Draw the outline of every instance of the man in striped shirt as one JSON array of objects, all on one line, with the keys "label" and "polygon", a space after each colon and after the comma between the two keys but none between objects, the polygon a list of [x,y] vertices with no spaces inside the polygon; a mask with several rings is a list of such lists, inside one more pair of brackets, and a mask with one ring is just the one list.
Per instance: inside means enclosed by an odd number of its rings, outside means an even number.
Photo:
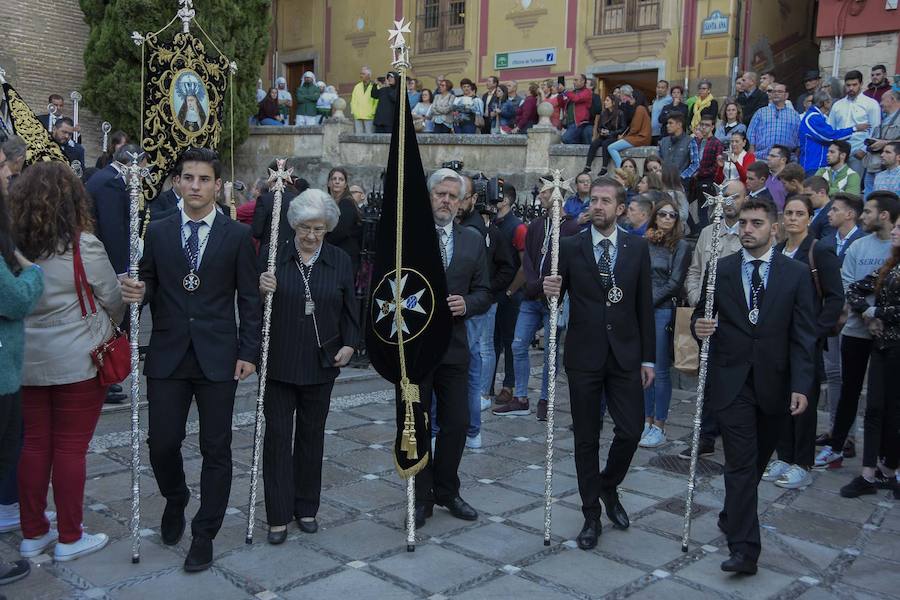
[{"label": "man in striped shirt", "polygon": [[793,150],[798,146],[798,132],[800,124],[800,115],[786,104],[788,95],[785,84],[774,82],[768,85],[767,90],[770,101],[769,105],[756,112],[751,121],[748,130],[748,136],[751,146],[750,151],[759,157],[766,157],[771,147],[776,144],[785,146]]}]

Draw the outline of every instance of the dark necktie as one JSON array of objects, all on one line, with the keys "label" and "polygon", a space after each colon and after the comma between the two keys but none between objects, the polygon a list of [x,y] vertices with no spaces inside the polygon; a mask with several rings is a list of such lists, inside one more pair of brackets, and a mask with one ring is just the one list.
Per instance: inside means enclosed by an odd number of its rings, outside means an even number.
[{"label": "dark necktie", "polygon": [[196,271],[198,269],[199,257],[199,229],[203,222],[189,221],[188,225],[190,229],[190,234],[185,245],[185,251],[187,259],[192,271]]},{"label": "dark necktie", "polygon": [[750,308],[760,308],[762,303],[765,290],[761,276],[760,269],[763,261],[758,259],[751,261],[753,268],[751,279],[751,284],[752,288],[751,293],[751,303],[752,301],[752,290],[757,290],[756,297],[756,305]]},{"label": "dark necktie", "polygon": [[599,243],[601,250],[599,259],[597,263],[600,275],[601,283],[605,289],[609,289],[611,286],[611,275],[612,269],[610,251],[611,242],[607,239],[603,239]]}]

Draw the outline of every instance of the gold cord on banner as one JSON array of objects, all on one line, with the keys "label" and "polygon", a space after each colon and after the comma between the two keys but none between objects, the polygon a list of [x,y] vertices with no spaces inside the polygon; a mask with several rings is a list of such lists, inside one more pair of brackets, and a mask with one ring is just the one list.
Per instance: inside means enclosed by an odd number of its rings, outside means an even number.
[{"label": "gold cord on banner", "polygon": [[[140,135],[141,145],[143,145],[145,130],[145,122],[144,113],[146,86],[146,44],[148,39],[157,37],[168,29],[178,20],[185,21],[180,12],[158,31],[143,35],[135,31],[131,36],[134,42],[141,47],[141,82],[140,99],[141,103],[140,122]],[[238,66],[234,61],[230,61],[228,85],[229,91],[229,121],[228,125],[230,130],[229,144],[231,181],[235,181],[234,156],[234,74]],[[144,211],[144,217],[141,225],[140,238],[144,237],[151,218],[149,204],[145,198],[146,190],[141,194],[140,203],[140,209]],[[227,56],[215,43],[199,22],[192,12],[187,21],[196,25],[207,41],[219,54],[227,60]],[[229,203],[229,210],[231,219],[236,220],[236,202],[232,193]],[[185,25],[184,33],[188,32],[187,26]]]}]

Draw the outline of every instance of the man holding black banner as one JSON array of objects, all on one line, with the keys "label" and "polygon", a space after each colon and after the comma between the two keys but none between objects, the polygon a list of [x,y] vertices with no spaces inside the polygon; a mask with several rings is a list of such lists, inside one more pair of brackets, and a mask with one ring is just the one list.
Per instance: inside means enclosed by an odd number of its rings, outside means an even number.
[{"label": "man holding black banner", "polygon": [[433,394],[437,403],[437,417],[440,422],[432,461],[416,476],[416,527],[421,528],[432,514],[434,504],[446,507],[454,517],[472,521],[477,519],[477,512],[459,496],[460,481],[457,472],[466,442],[466,431],[470,418],[467,397],[470,354],[465,319],[485,312],[491,304],[491,299],[484,240],[476,230],[453,223],[466,189],[466,183],[459,174],[450,169],[442,168],[434,172],[428,180],[432,211],[446,277],[448,295],[446,299],[453,322],[450,344],[440,363],[420,384],[420,397],[428,414]]}]

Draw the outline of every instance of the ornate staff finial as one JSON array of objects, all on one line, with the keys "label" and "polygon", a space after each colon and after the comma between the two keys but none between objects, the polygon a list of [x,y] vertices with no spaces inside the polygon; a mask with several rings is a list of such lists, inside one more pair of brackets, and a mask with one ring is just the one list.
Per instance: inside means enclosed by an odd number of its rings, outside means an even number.
[{"label": "ornate staff finial", "polygon": [[131,35],[131,39],[136,46],[140,46],[144,43],[145,39],[144,35],[143,35],[137,31],[133,31]]},{"label": "ornate staff finial", "polygon": [[409,47],[403,34],[411,34],[410,23],[401,18],[400,20],[394,22],[394,28],[388,30],[389,36],[390,47],[392,51],[392,65],[398,69],[407,69],[410,67],[409,56]]},{"label": "ornate staff finial", "polygon": [[560,169],[551,170],[552,179],[548,180],[549,179],[540,178],[543,185],[540,191],[543,192],[548,190],[552,190],[554,194],[559,193],[560,197],[564,197],[566,192],[572,193],[573,191],[570,185],[571,179],[563,179],[563,175]]},{"label": "ornate staff finial", "polygon": [[706,199],[705,203],[703,204],[703,208],[714,206],[720,201],[724,205],[733,205],[737,195],[726,196],[725,191],[729,182],[724,182],[721,184],[713,184],[716,189],[716,194],[711,194],[704,192]]},{"label": "ornate staff finial", "polygon": [[196,15],[195,11],[193,7],[193,0],[178,0],[181,7],[177,13],[177,17],[182,20],[182,29],[183,33],[189,33],[190,27],[190,23]]},{"label": "ornate staff finial", "polygon": [[293,172],[293,168],[285,169],[286,159],[276,159],[276,169],[268,169],[269,173],[268,183],[270,191],[274,192],[283,192],[285,188],[285,181],[290,180]]},{"label": "ornate staff finial", "polygon": [[229,64],[230,73],[233,75],[238,72],[238,65],[236,61],[231,61]]},{"label": "ornate staff finial", "polygon": [[6,83],[5,77],[6,71],[1,66],[0,68],[0,84]]}]

